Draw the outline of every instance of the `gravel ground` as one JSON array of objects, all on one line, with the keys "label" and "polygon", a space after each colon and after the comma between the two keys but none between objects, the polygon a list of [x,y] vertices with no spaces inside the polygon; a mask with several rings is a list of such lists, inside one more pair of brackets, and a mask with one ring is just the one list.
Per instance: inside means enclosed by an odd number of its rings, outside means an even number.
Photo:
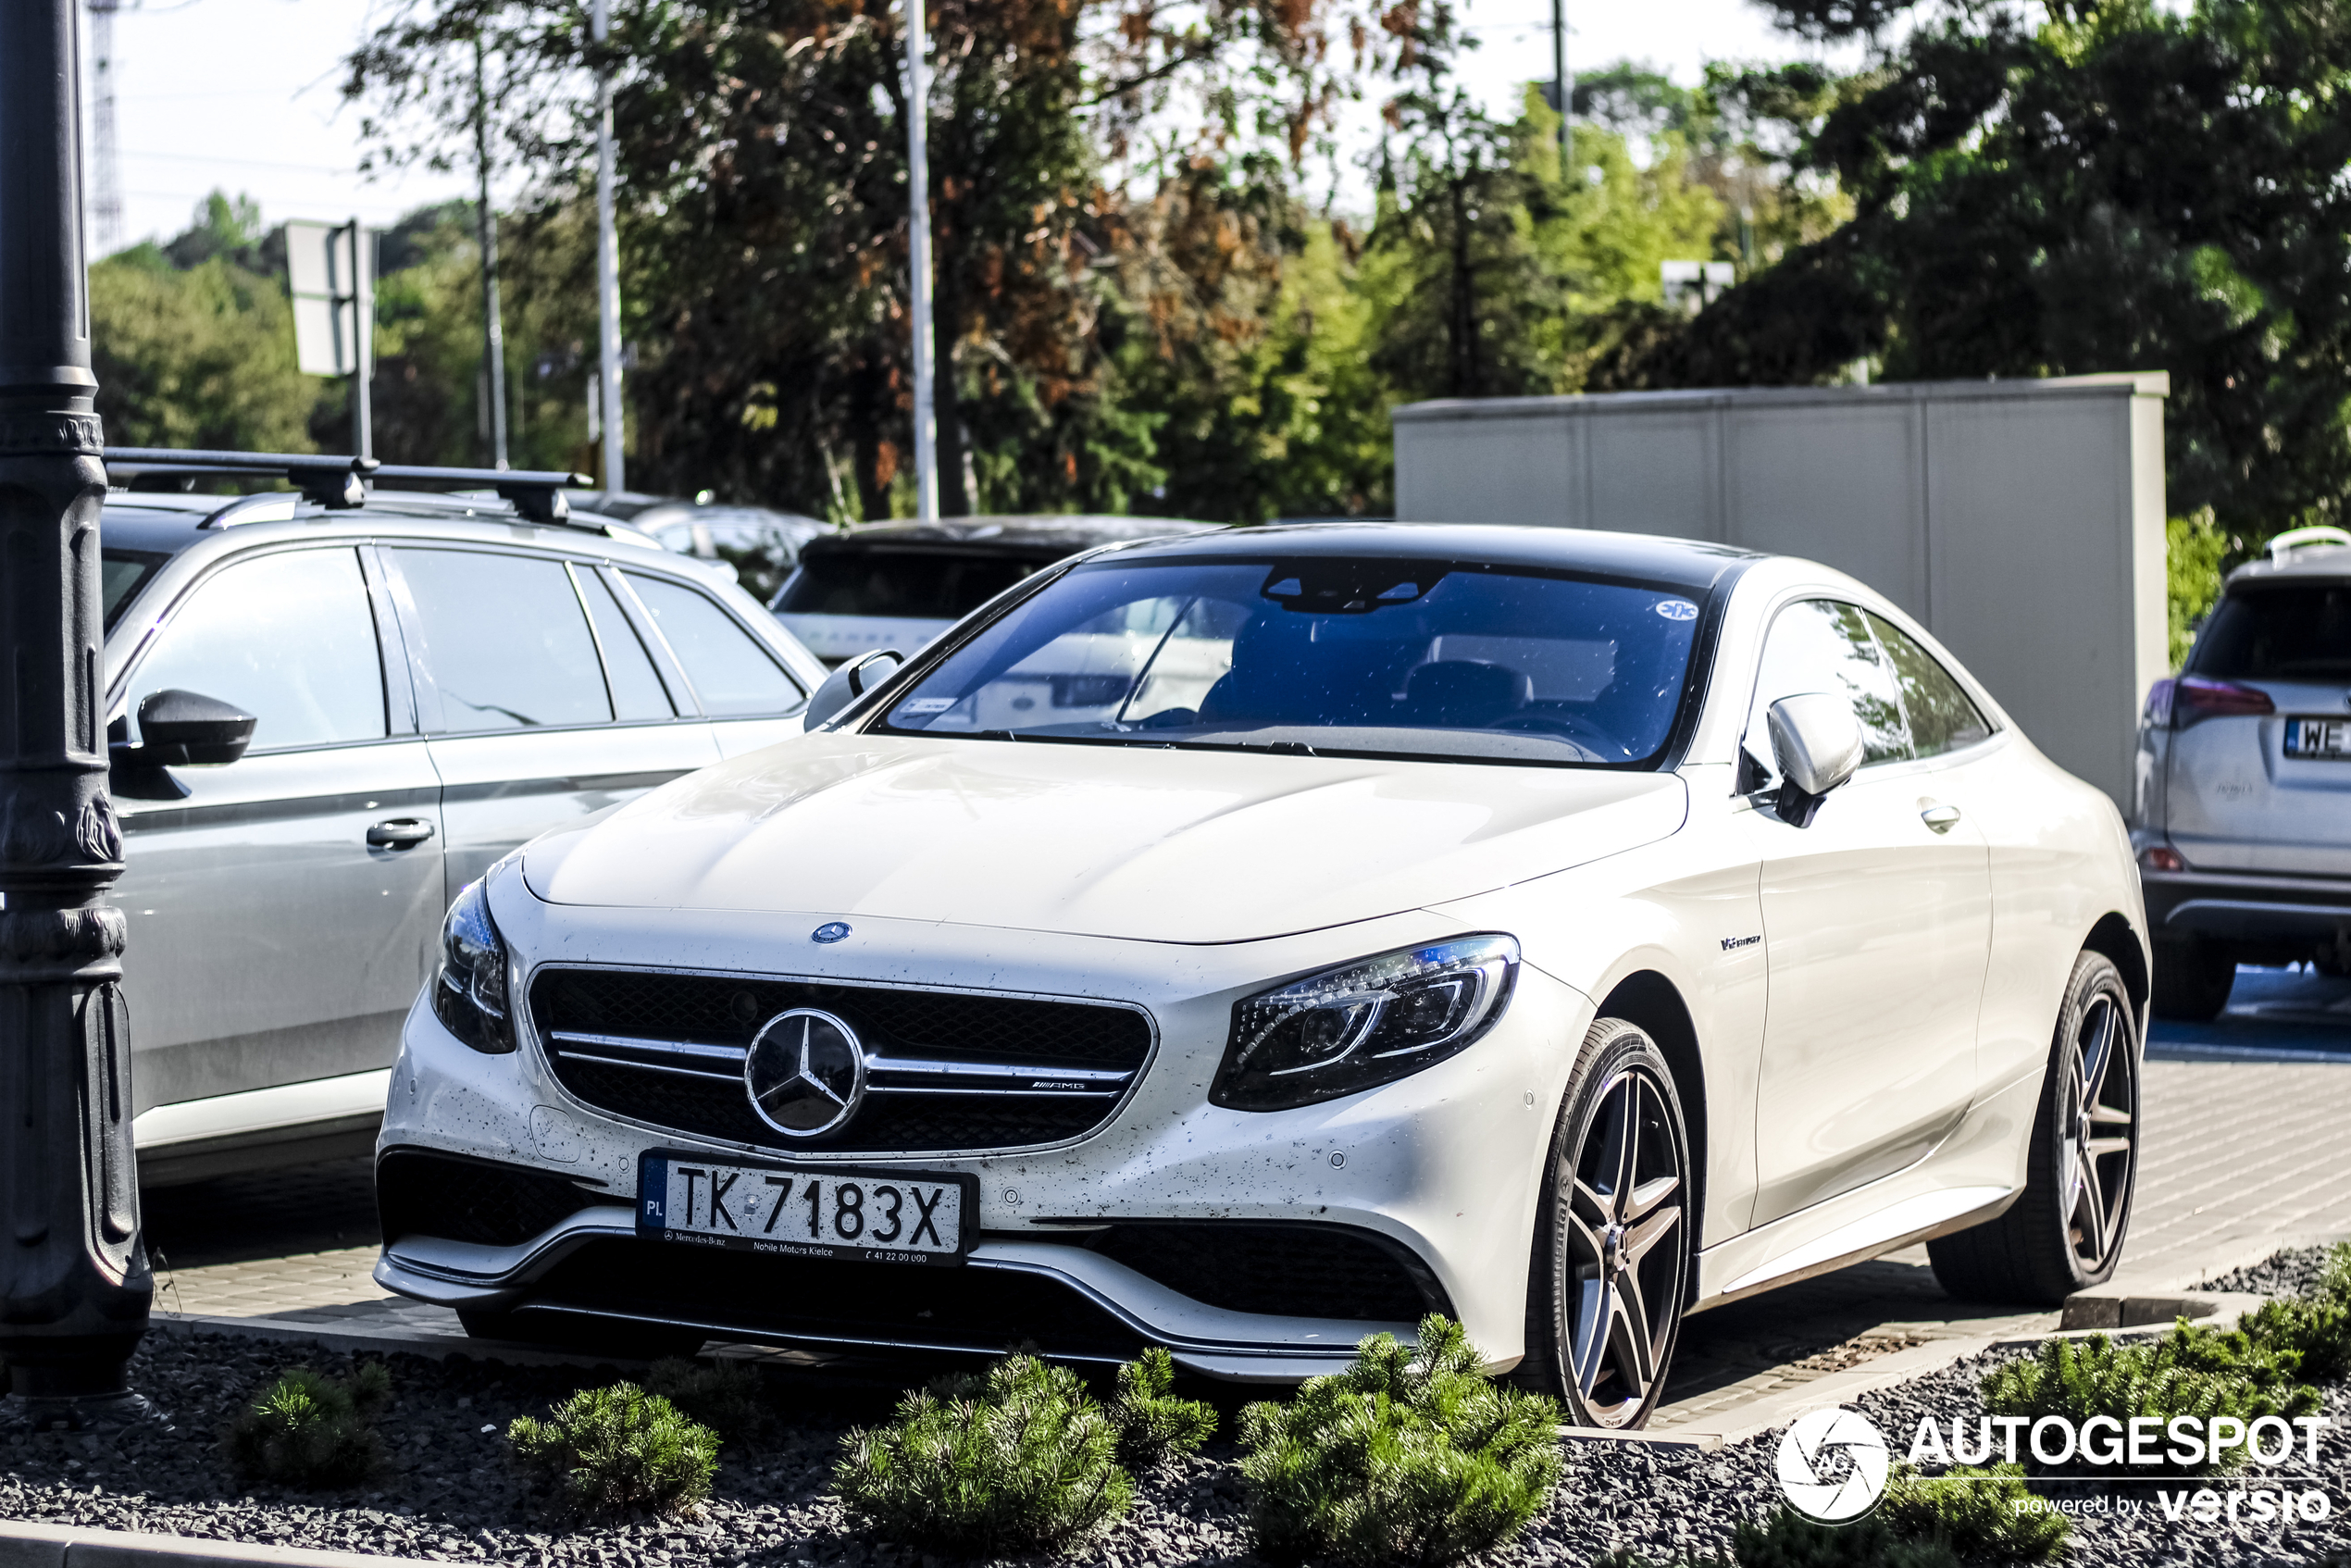
[{"label": "gravel ground", "polygon": [[2269,1296],[2299,1294],[2314,1288],[2331,1249],[2316,1246],[2281,1251],[2262,1262],[2227,1273],[2198,1286],[2199,1290],[2257,1293]]},{"label": "gravel ground", "polygon": [[[686,1568],[686,1564],[937,1568],[937,1563],[852,1533],[826,1492],[841,1432],[886,1414],[895,1389],[775,1380],[777,1417],[763,1438],[726,1445],[713,1499],[701,1519],[565,1529],[506,1458],[504,1424],[613,1374],[393,1357],[394,1401],[378,1425],[392,1457],[375,1481],[339,1492],[293,1494],[242,1483],[221,1457],[217,1434],[243,1402],[278,1373],[296,1363],[345,1375],[349,1359],[217,1336],[153,1338],[133,1365],[134,1383],[171,1416],[176,1429],[104,1437],[0,1436],[0,1518],[543,1568]],[[1706,1454],[1630,1444],[1576,1443],[1567,1450],[1564,1483],[1548,1510],[1493,1563],[1584,1565],[1622,1549],[1661,1562],[1721,1547],[1738,1520],[1766,1517],[1777,1504],[1774,1436]],[[2304,1565],[2351,1561],[2351,1386],[2332,1387],[2326,1409],[2337,1424],[2319,1450],[2332,1514],[2325,1523],[2233,1528],[2166,1519],[2152,1496],[2109,1500],[2077,1523],[2071,1562],[2096,1568],[2160,1564]],[[1251,1563],[1235,1451],[1225,1442],[1139,1486],[1136,1512],[1079,1559],[1111,1568]],[[1857,1401],[1903,1454],[1921,1417],[1973,1419],[1981,1411],[1975,1382],[1994,1359],[1982,1357]],[[2313,1276],[2320,1252],[2278,1256],[2216,1284],[2274,1292]],[[2096,1508],[2102,1494],[2082,1487],[2071,1494]]]}]

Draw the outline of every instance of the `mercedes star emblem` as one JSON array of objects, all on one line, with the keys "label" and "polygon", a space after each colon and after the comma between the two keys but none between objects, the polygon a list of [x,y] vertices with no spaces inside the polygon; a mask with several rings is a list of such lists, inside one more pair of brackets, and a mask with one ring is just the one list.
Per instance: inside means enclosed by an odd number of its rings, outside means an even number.
[{"label": "mercedes star emblem", "polygon": [[778,1014],[764,1025],[751,1043],[744,1064],[745,1085],[754,1112],[781,1135],[795,1139],[815,1138],[838,1128],[854,1114],[865,1091],[865,1065],[861,1041],[847,1022],[824,1011],[799,1007]]}]

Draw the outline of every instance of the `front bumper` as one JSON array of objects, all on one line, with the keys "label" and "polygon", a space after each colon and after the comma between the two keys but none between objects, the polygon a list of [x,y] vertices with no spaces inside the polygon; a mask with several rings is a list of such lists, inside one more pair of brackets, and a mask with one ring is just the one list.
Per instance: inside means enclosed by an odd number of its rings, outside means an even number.
[{"label": "front bumper", "polygon": [[[1151,1011],[1160,1040],[1141,1080],[1113,1118],[1087,1137],[1048,1148],[942,1154],[838,1156],[859,1165],[978,1175],[977,1241],[963,1267],[907,1267],[713,1252],[638,1238],[633,1206],[638,1155],[660,1146],[775,1163],[777,1152],[684,1136],[581,1104],[554,1078],[531,1037],[510,1056],[468,1051],[421,1003],[409,1016],[379,1148],[429,1152],[561,1176],[579,1191],[578,1211],[508,1246],[462,1241],[411,1226],[392,1235],[375,1276],[388,1289],[450,1307],[616,1317],[700,1328],[713,1337],[838,1351],[905,1350],[993,1354],[1024,1341],[1070,1360],[1121,1361],[1155,1343],[1197,1373],[1247,1381],[1292,1381],[1342,1365],[1365,1333],[1409,1334],[1421,1310],[1455,1315],[1498,1368],[1522,1355],[1526,1277],[1539,1177],[1556,1108],[1592,1004],[1575,990],[1526,965],[1508,1015],[1469,1052],[1394,1084],[1294,1112],[1233,1113],[1206,1103],[1237,999],[1291,976],[1387,949],[1462,934],[1441,917],[1419,911],[1330,931],[1206,949],[861,919],[856,942],[810,949],[811,919],[550,908],[509,883],[492,891],[494,915],[516,954],[564,963],[623,953],[635,964],[968,987],[1133,1002]],[[1263,1241],[1273,1226],[1312,1227],[1302,1242],[1345,1235],[1392,1257],[1418,1289],[1401,1313],[1393,1290],[1366,1292],[1382,1309],[1322,1315],[1219,1305],[1217,1292],[1130,1248],[1112,1257],[1093,1238],[1176,1226],[1199,1257],[1200,1237]]]},{"label": "front bumper", "polygon": [[2165,872],[2141,869],[2149,928],[2159,935],[2188,935],[2239,941],[2310,941],[2331,943],[2351,935],[2351,878],[2204,871]]}]

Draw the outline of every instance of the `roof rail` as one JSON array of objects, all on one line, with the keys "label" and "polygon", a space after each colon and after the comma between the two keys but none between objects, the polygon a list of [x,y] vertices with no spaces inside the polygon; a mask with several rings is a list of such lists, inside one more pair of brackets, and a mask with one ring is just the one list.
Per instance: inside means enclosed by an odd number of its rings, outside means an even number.
[{"label": "roof rail", "polygon": [[177,481],[182,489],[197,479],[241,476],[282,478],[317,504],[330,509],[352,509],[365,505],[367,481],[380,488],[433,491],[491,490],[512,504],[521,517],[543,524],[566,524],[571,515],[563,490],[591,486],[588,477],[567,471],[468,468],[381,464],[374,458],[330,454],[295,454],[125,447],[109,449],[104,456],[111,477],[124,480],[133,490],[164,488]]},{"label": "roof rail", "polygon": [[2283,563],[2294,550],[2351,545],[2351,532],[2336,527],[2319,525],[2288,529],[2271,538],[2264,547],[2271,563]]}]

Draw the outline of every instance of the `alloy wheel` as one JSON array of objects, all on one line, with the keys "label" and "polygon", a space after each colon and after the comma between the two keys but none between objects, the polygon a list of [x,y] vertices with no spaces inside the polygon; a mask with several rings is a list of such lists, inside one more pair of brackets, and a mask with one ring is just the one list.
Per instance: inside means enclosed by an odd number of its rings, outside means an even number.
[{"label": "alloy wheel", "polygon": [[1569,1380],[1587,1419],[1601,1426],[1627,1425],[1645,1412],[1661,1380],[1681,1304],[1686,1262],[1684,1215],[1688,1188],[1685,1151],[1673,1130],[1662,1088],[1646,1068],[1634,1064],[1619,1071],[1601,1091],[1571,1169],[1561,1172],[1561,1288]]},{"label": "alloy wheel", "polygon": [[2109,990],[2096,995],[2084,1012],[2066,1057],[2063,1096],[2060,1205],[2069,1240],[2085,1276],[2096,1276],[2119,1244],[2134,1172],[2135,1122],[2138,1101],[2132,1024],[2121,1000]]}]

